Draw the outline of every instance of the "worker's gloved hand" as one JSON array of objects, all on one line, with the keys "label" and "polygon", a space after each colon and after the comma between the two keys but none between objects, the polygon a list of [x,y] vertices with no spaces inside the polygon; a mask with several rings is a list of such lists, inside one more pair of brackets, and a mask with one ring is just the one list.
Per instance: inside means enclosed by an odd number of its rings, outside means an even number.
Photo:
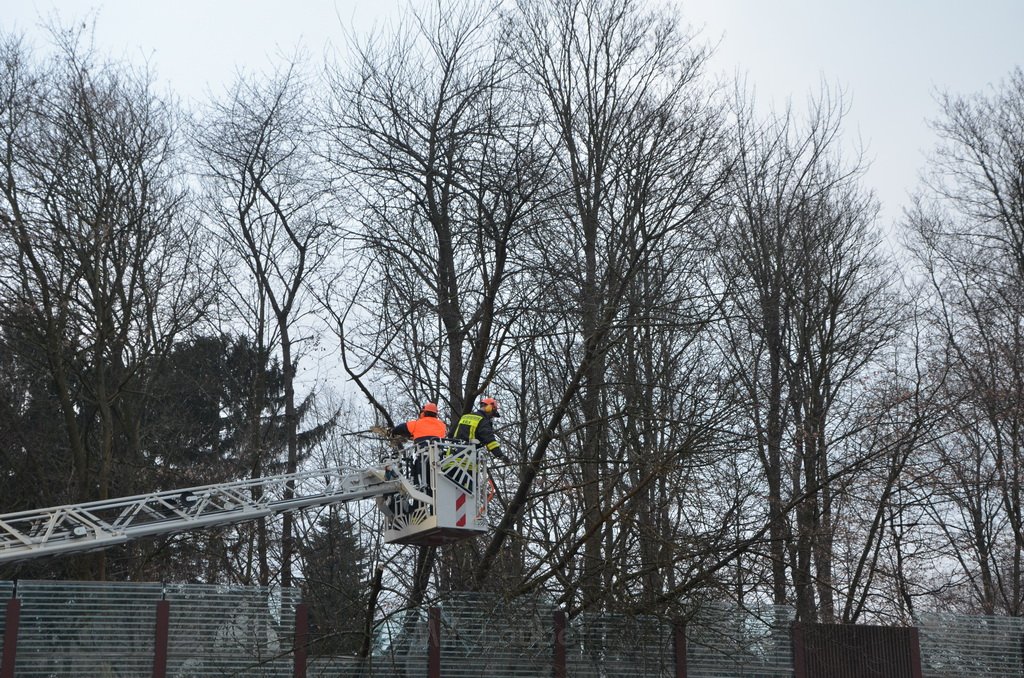
[{"label": "worker's gloved hand", "polygon": [[500,450],[495,450],[490,453],[494,458],[499,460],[505,463],[509,463],[509,459],[507,455],[499,449]]},{"label": "worker's gloved hand", "polygon": [[377,425],[370,428],[369,431],[373,433],[382,437],[386,437],[390,436],[390,430],[383,426]]}]

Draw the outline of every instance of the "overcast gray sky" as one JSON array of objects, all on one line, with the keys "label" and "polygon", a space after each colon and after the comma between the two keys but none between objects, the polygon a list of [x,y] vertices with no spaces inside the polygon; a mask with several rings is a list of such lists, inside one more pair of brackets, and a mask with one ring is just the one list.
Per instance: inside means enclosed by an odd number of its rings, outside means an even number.
[{"label": "overcast gray sky", "polygon": [[963,94],[985,91],[1004,80],[1014,66],[1024,66],[1024,0],[681,0],[684,15],[718,46],[714,68],[730,73],[738,70],[746,74],[758,97],[782,106],[789,97],[799,108],[823,81],[845,89],[850,108],[846,131],[852,138],[859,134],[872,164],[866,180],[883,202],[883,220],[898,219],[935,139],[925,122],[937,117],[936,89]]},{"label": "overcast gray sky", "polygon": [[[790,98],[798,108],[823,82],[845,88],[851,108],[847,123],[848,135],[861,137],[873,165],[866,179],[882,200],[885,220],[897,219],[934,139],[924,123],[938,113],[933,96],[937,88],[966,94],[983,90],[1003,80],[1015,65],[1024,65],[1024,0],[667,0],[678,4],[685,20],[702,29],[703,38],[718,45],[712,68],[728,77],[737,72],[745,74],[763,104],[783,105]],[[197,98],[228,85],[237,67],[260,69],[280,50],[290,54],[301,42],[310,53],[319,54],[331,40],[339,42],[341,25],[368,30],[375,20],[397,13],[406,0],[179,0],[0,0],[0,28],[41,36],[36,24],[56,11],[66,23],[96,13],[97,42],[113,55],[136,60],[147,59],[182,98]]]}]

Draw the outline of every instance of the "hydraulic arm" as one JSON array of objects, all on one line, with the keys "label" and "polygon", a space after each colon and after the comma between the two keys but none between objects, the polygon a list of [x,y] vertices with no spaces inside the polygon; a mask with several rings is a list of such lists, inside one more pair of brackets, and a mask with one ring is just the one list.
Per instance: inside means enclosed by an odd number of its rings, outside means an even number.
[{"label": "hydraulic arm", "polygon": [[[44,556],[104,548],[143,537],[186,531],[205,527],[238,523],[286,511],[336,503],[399,492],[404,481],[400,474],[388,479],[385,467],[360,470],[336,468],[270,476],[247,480],[167,491],[121,498],[0,515],[0,563]],[[290,499],[285,497],[289,483],[292,490]],[[405,490],[416,492],[411,486]]]},{"label": "hydraulic arm", "polygon": [[237,481],[0,515],[0,564],[40,557],[101,549],[145,537],[177,533],[214,526],[236,524],[279,513],[375,497],[386,519],[385,541],[406,544],[443,544],[486,532],[488,495],[484,464],[478,464],[476,445],[440,440],[406,448],[401,457],[368,469],[330,468]]}]

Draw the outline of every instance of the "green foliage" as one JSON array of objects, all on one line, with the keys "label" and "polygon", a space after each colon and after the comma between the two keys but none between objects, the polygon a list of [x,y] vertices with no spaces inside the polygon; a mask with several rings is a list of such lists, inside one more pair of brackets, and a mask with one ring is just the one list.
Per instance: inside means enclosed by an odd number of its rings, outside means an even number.
[{"label": "green foliage", "polygon": [[369,568],[367,554],[354,532],[354,527],[350,519],[339,517],[336,509],[318,521],[317,529],[306,541],[302,549],[304,584],[303,598],[309,605],[314,654],[325,655],[355,654],[360,649],[363,639],[361,634],[367,613]]},{"label": "green foliage", "polygon": [[30,339],[17,329],[17,323],[4,322],[0,329],[0,440],[5,441],[0,447],[0,511],[5,513],[35,508],[46,503],[61,503],[70,499],[66,469],[70,454],[65,430],[58,424],[62,415],[52,385],[52,379],[42,366],[38,350]]},{"label": "green foliage", "polygon": [[237,477],[258,468],[272,473],[280,468],[279,458],[284,446],[283,415],[284,386],[283,371],[279,361],[270,359],[266,350],[254,346],[248,337],[223,335],[201,336],[178,343],[159,367],[154,370],[147,389],[148,395],[143,421],[145,455],[149,463],[159,468],[176,486],[191,480],[209,482]]}]

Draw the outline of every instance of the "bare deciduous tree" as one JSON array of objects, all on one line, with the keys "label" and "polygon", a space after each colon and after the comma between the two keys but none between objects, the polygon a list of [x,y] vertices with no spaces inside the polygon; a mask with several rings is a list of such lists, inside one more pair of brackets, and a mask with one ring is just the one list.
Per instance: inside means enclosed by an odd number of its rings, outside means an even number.
[{"label": "bare deciduous tree", "polygon": [[[295,390],[298,337],[294,332],[310,309],[310,290],[316,277],[324,272],[336,248],[338,230],[329,210],[330,201],[324,167],[318,162],[316,129],[308,85],[295,62],[267,78],[241,77],[223,100],[212,105],[197,141],[205,165],[204,174],[211,181],[210,202],[216,222],[216,233],[242,272],[233,301],[243,320],[252,324],[260,351],[280,350],[284,377],[284,422],[287,439],[286,473],[296,471],[299,463],[300,409]],[[280,564],[280,584],[290,586],[293,553],[292,514],[283,516]],[[253,437],[253,460],[261,459],[259,439]],[[253,474],[262,472],[261,462],[254,462]],[[260,416],[261,407],[254,408],[254,417]],[[259,431],[258,422],[254,422],[254,437]]]},{"label": "bare deciduous tree", "polygon": [[1024,168],[1024,74],[1019,67],[992,93],[966,96],[940,95],[942,117],[934,124],[940,143],[928,166],[926,182],[906,216],[912,244],[933,294],[932,335],[938,360],[937,372],[945,372],[946,436],[929,447],[928,462],[937,468],[923,489],[931,497],[930,510],[949,557],[958,563],[966,584],[963,604],[987,614],[998,612],[1019,615],[1024,611],[1024,510],[1022,506],[1024,466],[1021,407],[1024,397],[1024,336]]},{"label": "bare deciduous tree", "polygon": [[[756,448],[767,482],[772,598],[777,605],[787,602],[792,584],[800,618],[832,620],[835,615],[833,563],[835,464],[848,418],[843,409],[834,408],[849,388],[861,371],[893,337],[898,317],[889,291],[891,275],[880,255],[873,223],[877,210],[873,198],[858,185],[859,165],[842,165],[839,152],[841,122],[844,114],[841,98],[824,97],[813,105],[804,130],[789,111],[765,124],[758,122],[748,102],[738,106],[738,159],[733,185],[734,208],[723,253],[723,274],[731,287],[727,350],[736,362],[737,375],[747,393]],[[795,519],[790,521],[783,508],[797,496]],[[856,460],[843,458],[838,463],[847,466]]]},{"label": "bare deciduous tree", "polygon": [[[506,85],[507,69],[490,40],[496,15],[487,5],[445,6],[419,16],[384,40],[353,46],[351,68],[336,68],[331,75],[333,98],[325,124],[332,138],[331,159],[356,223],[349,234],[360,278],[349,286],[336,285],[328,304],[340,340],[345,368],[389,424],[394,403],[411,413],[427,399],[445,403],[453,421],[469,410],[490,385],[504,358],[508,321],[517,307],[508,290],[518,243],[536,219],[538,196],[545,187],[544,154],[538,147],[521,94]],[[424,549],[419,556],[411,599],[422,600],[435,555],[433,549]],[[370,388],[371,378],[390,391],[387,405]],[[453,569],[449,581],[463,578]]]},{"label": "bare deciduous tree", "polygon": [[[533,350],[542,351],[529,361],[546,374],[547,393],[536,393],[526,468],[476,571],[479,586],[534,496],[534,481],[548,470],[550,452],[571,463],[567,478],[578,495],[580,520],[559,525],[561,556],[540,577],[556,576],[564,564],[581,555],[582,567],[571,576],[563,600],[583,608],[606,605],[614,558],[613,523],[625,498],[614,491],[622,469],[609,430],[616,390],[610,382],[610,351],[636,328],[652,328],[671,301],[647,314],[633,295],[665,274],[658,265],[691,256],[701,248],[697,225],[704,223],[723,182],[720,112],[698,80],[707,55],[681,28],[676,16],[631,2],[559,1],[518,2],[504,38],[525,78],[523,89],[535,91],[546,119],[542,134],[554,150],[554,200],[545,228],[537,232],[532,267],[541,312],[551,313],[549,323],[529,321],[546,328]],[[657,475],[648,473],[632,492],[645,493]],[[668,274],[685,275],[688,263]]]},{"label": "bare deciduous tree", "polygon": [[196,229],[188,211],[176,149],[176,115],[172,105],[154,96],[149,75],[99,58],[86,44],[83,32],[54,29],[55,54],[38,63],[19,40],[5,36],[0,81],[0,155],[3,165],[0,212],[4,255],[2,286],[5,303],[44,349],[45,359],[62,409],[69,447],[70,489],[67,500],[106,499],[114,491],[132,493],[131,474],[114,472],[116,464],[141,467],[136,394],[143,391],[139,374],[159,361],[180,334],[203,318],[210,278]]}]

